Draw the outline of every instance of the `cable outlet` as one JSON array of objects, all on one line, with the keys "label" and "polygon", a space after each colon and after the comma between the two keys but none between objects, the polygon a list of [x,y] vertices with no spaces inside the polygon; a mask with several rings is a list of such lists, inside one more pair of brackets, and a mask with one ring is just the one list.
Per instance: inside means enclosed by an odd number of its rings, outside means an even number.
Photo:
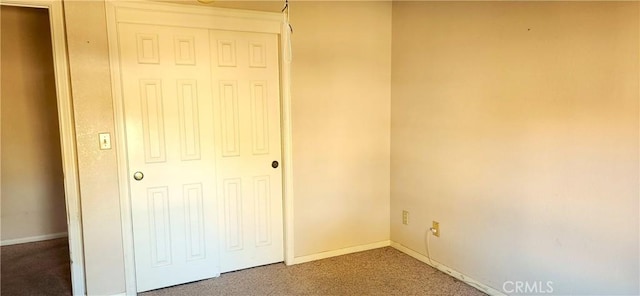
[{"label": "cable outlet", "polygon": [[405,210],[403,210],[402,215],[402,222],[404,225],[408,225],[409,223],[409,212]]},{"label": "cable outlet", "polygon": [[432,221],[432,225],[431,229],[430,229],[433,235],[437,237],[440,237],[440,233],[439,222],[435,221]]}]

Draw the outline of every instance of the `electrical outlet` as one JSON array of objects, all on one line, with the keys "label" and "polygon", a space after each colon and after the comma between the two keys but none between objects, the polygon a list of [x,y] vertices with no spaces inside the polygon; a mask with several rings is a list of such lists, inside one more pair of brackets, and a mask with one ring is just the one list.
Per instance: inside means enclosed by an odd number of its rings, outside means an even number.
[{"label": "electrical outlet", "polygon": [[402,215],[402,222],[404,225],[408,225],[409,223],[409,212],[405,210],[403,210]]},{"label": "electrical outlet", "polygon": [[432,221],[432,225],[431,230],[432,234],[437,237],[440,237],[440,233],[439,222],[436,221]]}]

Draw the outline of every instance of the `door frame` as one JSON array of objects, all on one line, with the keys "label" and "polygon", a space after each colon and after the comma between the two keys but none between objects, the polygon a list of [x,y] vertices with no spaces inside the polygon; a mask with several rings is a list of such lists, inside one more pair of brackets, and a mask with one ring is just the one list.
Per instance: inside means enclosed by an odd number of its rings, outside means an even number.
[{"label": "door frame", "polygon": [[[130,1],[106,0],[107,27],[109,46],[115,126],[115,146],[117,158],[125,271],[126,295],[136,295],[135,265],[131,203],[129,184],[124,108],[122,97],[122,89],[117,24],[121,22],[130,23],[179,26],[188,23],[191,27],[277,34],[280,40],[280,89],[282,158],[284,250],[285,264],[290,265],[294,264],[293,186],[292,127],[291,94],[290,90],[291,76],[290,58],[284,50],[289,48],[290,37],[284,15],[280,13],[250,11],[183,4],[150,2],[151,1]],[[216,20],[234,18],[231,25]],[[180,17],[186,14],[188,18]]]},{"label": "door frame", "polygon": [[49,17],[51,41],[52,45],[57,104],[57,108],[64,179],[65,198],[71,274],[72,291],[73,295],[86,295],[84,260],[84,249],[82,237],[82,226],[80,206],[80,197],[76,138],[72,98],[70,90],[70,82],[66,40],[66,35],[62,4],[61,0],[0,0],[0,5],[47,9]]}]

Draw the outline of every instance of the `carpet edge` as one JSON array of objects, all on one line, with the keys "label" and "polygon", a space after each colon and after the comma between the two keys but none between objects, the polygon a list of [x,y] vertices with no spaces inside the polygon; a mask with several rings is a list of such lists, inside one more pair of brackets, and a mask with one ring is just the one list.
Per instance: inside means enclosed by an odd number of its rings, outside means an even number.
[{"label": "carpet edge", "polygon": [[507,295],[485,284],[467,276],[460,272],[438,262],[432,259],[431,260],[431,264],[428,257],[405,246],[392,240],[390,246],[399,251],[418,260],[451,276],[466,283],[470,286],[490,295],[495,296],[505,296]]},{"label": "carpet edge", "polygon": [[391,240],[385,240],[378,242],[350,247],[329,251],[312,254],[303,256],[295,257],[292,265],[314,261],[328,258],[338,256],[359,252],[385,247],[391,246]]}]

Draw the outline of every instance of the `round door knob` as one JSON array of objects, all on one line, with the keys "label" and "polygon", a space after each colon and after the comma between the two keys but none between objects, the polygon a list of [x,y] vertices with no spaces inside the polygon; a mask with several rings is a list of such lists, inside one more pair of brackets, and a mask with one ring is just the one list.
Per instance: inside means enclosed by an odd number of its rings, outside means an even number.
[{"label": "round door knob", "polygon": [[138,181],[142,180],[144,178],[144,174],[142,172],[138,171],[137,171],[133,174],[133,178]]},{"label": "round door knob", "polygon": [[272,167],[275,168],[277,168],[279,165],[278,161],[273,161],[272,163]]}]

